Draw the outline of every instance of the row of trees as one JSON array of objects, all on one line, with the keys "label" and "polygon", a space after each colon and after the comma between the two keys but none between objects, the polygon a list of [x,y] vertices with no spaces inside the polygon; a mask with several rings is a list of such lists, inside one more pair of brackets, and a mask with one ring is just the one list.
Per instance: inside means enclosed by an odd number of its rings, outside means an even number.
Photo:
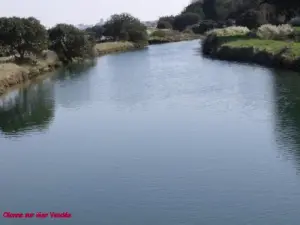
[{"label": "row of trees", "polygon": [[202,32],[207,28],[219,26],[234,25],[233,20],[239,25],[246,26],[250,28],[253,28],[265,23],[269,23],[276,24],[285,22],[289,20],[300,13],[300,0],[221,0],[193,0],[179,15],[173,16],[166,16],[159,18],[157,27],[163,29],[171,29],[170,28],[181,31],[196,24],[202,25],[205,29],[197,29]]},{"label": "row of trees", "polygon": [[5,55],[13,55],[20,60],[23,61],[26,56],[36,55],[40,55],[42,51],[47,49],[54,50],[63,61],[67,60],[68,61],[76,57],[82,57],[91,56],[93,47],[93,42],[89,35],[73,26],[65,24],[59,24],[48,30],[35,18],[31,17],[27,18],[13,17],[2,17],[0,20],[0,41],[1,53]]},{"label": "row of trees", "polygon": [[66,24],[58,24],[52,28],[47,30],[40,22],[40,21],[33,17],[26,18],[14,17],[4,17],[0,18],[0,50],[2,55],[13,55],[17,58],[22,61],[25,57],[33,55],[40,55],[42,51],[47,49],[54,50],[62,61],[68,62],[77,57],[89,57],[94,55],[94,46],[99,39],[104,35],[109,36],[114,40],[123,40],[135,42],[147,42],[147,34],[146,27],[136,18],[126,13],[113,15],[103,26],[95,26],[84,31],[79,29],[72,25]]}]

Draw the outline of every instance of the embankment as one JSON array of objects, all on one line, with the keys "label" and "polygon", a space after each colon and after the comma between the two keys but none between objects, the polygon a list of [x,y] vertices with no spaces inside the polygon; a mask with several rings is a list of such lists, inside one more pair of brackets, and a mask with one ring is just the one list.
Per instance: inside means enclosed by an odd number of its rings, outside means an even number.
[{"label": "embankment", "polygon": [[160,44],[167,43],[185,41],[199,39],[203,36],[192,33],[186,32],[181,32],[173,30],[167,29],[154,29],[149,32],[149,39],[148,41],[150,45],[156,44]]},{"label": "embankment", "polygon": [[[59,67],[63,66],[63,63],[58,60],[57,54],[51,51],[45,51],[42,58],[25,63],[20,65],[15,63],[13,57],[0,58],[0,96],[4,93],[10,88],[15,85],[23,83],[27,81],[35,78],[44,73],[52,71]],[[111,53],[122,52],[132,50],[139,48],[145,47],[146,46],[137,45],[130,42],[108,42],[95,45],[95,51],[97,56],[99,56]]]},{"label": "embankment", "polygon": [[146,46],[141,46],[133,43],[131,42],[104,42],[106,43],[102,43],[96,44],[95,48],[97,56],[99,56],[107,54],[115,53],[119,52],[123,52],[132,50],[144,47]]},{"label": "embankment", "polygon": [[261,65],[268,67],[277,68],[288,69],[296,71],[300,71],[300,43],[296,42],[289,41],[267,40],[258,39],[245,36],[241,36],[219,37],[215,35],[208,35],[202,43],[202,50],[203,54],[213,58],[232,61],[253,63]]},{"label": "embankment", "polygon": [[149,40],[148,41],[150,45],[157,44],[161,44],[175,42],[185,41],[199,39],[202,37],[199,35],[181,35],[183,36],[167,37],[154,37],[156,36],[149,38]]}]

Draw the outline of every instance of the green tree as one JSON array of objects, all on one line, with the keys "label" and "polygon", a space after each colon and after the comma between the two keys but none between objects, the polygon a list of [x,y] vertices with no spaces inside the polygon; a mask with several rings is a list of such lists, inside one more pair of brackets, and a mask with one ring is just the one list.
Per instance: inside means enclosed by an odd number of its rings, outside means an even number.
[{"label": "green tree", "polygon": [[148,42],[148,37],[147,33],[146,26],[139,22],[140,23],[136,23],[136,22],[134,23],[126,23],[124,24],[122,32],[128,35],[128,41],[130,41],[132,42],[146,44],[147,40]]},{"label": "green tree", "polygon": [[50,49],[55,51],[58,55],[61,60],[65,62],[73,61],[72,59],[77,57],[82,58],[89,57],[93,56],[94,40],[91,36],[87,34],[83,31],[77,28],[72,25],[64,24],[59,24],[49,30],[48,30],[50,42]]},{"label": "green tree", "polygon": [[127,40],[135,42],[147,41],[147,37],[146,26],[140,22],[140,20],[127,13],[120,13],[122,14],[118,14],[112,15],[108,21],[107,20],[103,27],[105,28],[104,35],[106,36],[110,36],[114,38],[114,40]]},{"label": "green tree", "polygon": [[278,14],[283,14],[285,15],[287,20],[291,20],[290,19],[300,13],[300,1],[298,0],[261,0],[261,4],[267,3],[275,6],[276,9]]},{"label": "green tree", "polygon": [[241,26],[245,26],[249,28],[250,29],[256,28],[265,23],[263,20],[262,16],[260,12],[256,10],[250,9],[244,13],[239,17],[237,18],[236,23],[237,25]]},{"label": "green tree", "polygon": [[104,27],[99,25],[95,25],[95,26],[87,28],[86,31],[86,32],[92,36],[93,36],[97,39],[101,39],[101,38],[103,35],[104,31]]},{"label": "green tree", "polygon": [[2,49],[7,49],[8,53],[17,56],[22,60],[23,60],[26,54],[38,54],[48,46],[47,31],[43,25],[41,25],[40,21],[32,17],[27,18],[13,17],[8,18],[3,16],[0,20],[0,45]]},{"label": "green tree", "polygon": [[195,13],[183,13],[185,14],[181,14],[177,16],[176,16],[174,21],[173,28],[176,30],[182,31],[187,28],[187,27],[198,23],[200,20],[201,19],[199,15]]},{"label": "green tree", "polygon": [[186,7],[185,8],[182,12],[182,14],[189,13],[195,13],[199,15],[202,20],[205,16],[203,10],[203,0],[195,0],[197,1],[193,1]]},{"label": "green tree", "polygon": [[205,19],[215,20],[219,19],[217,18],[216,5],[216,0],[204,0],[203,3],[203,10],[205,17]]},{"label": "green tree", "polygon": [[158,24],[162,22],[168,22],[173,28],[173,24],[174,22],[175,16],[171,15],[172,16],[164,16],[159,18],[158,23]]},{"label": "green tree", "polygon": [[157,28],[160,29],[171,29],[174,27],[167,21],[159,21],[157,24]]}]

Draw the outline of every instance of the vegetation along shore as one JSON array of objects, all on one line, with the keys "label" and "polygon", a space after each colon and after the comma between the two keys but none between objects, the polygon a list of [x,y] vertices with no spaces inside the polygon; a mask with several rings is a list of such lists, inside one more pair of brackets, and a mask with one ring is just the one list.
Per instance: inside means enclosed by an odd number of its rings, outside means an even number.
[{"label": "vegetation along shore", "polygon": [[[193,31],[171,26],[170,23],[168,28],[152,27],[147,27],[138,19],[127,13],[122,13],[113,15],[102,25],[97,25],[81,30],[70,24],[59,24],[47,30],[36,18],[32,17],[27,18],[13,17],[4,17],[0,18],[0,94],[3,94],[6,90],[12,86],[26,81],[36,77],[41,74],[51,71],[58,67],[72,63],[76,63],[88,60],[101,55],[147,47],[148,44],[161,43],[194,39],[199,37]],[[187,18],[182,18],[178,21],[184,22]]]},{"label": "vegetation along shore", "polygon": [[[243,7],[227,17],[233,19],[234,23],[227,27],[220,28],[212,27],[205,31],[205,39],[201,42],[203,54],[210,57],[225,60],[255,63],[269,67],[275,67],[300,71],[300,17],[298,17],[300,10],[300,2],[292,0],[283,1],[269,0],[255,0],[248,4],[242,3]],[[230,0],[230,2],[237,2],[239,1]]]},{"label": "vegetation along shore", "polygon": [[159,18],[156,23],[155,27],[148,27],[137,18],[127,13],[114,14],[102,25],[96,25],[83,30],[69,24],[59,24],[47,30],[35,17],[24,18],[16,17],[0,17],[0,94],[4,93],[10,86],[26,81],[43,73],[64,65],[84,61],[105,54],[147,47],[150,44],[159,44],[186,40],[199,39],[205,37],[202,50],[205,55],[221,59],[254,62],[270,66],[278,66],[291,69],[299,70],[300,46],[299,42],[300,20],[297,16],[300,12],[300,2],[295,0],[280,1],[276,0],[193,0],[177,15],[166,15]]}]

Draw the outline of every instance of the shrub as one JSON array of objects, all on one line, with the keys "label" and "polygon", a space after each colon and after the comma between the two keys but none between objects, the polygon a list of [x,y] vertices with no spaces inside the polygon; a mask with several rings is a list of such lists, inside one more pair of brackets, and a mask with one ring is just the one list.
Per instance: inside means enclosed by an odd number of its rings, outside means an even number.
[{"label": "shrub", "polygon": [[176,16],[174,21],[173,28],[176,30],[182,31],[187,27],[191,25],[197,24],[200,20],[200,16],[198,14],[194,13],[183,13],[185,14],[181,14],[177,16]]},{"label": "shrub", "polygon": [[291,35],[294,33],[294,29],[288,24],[280,25],[276,26],[274,25],[267,24],[260,26],[257,30],[257,36],[262,39],[266,39],[281,40],[286,39]]},{"label": "shrub", "polygon": [[215,21],[211,20],[204,20],[197,24],[192,26],[193,27],[191,27],[194,33],[199,34],[204,34],[206,32],[215,28],[217,28],[217,23]]},{"label": "shrub", "polygon": [[236,21],[232,19],[228,19],[228,21],[227,19],[225,23],[227,24],[225,25],[229,27],[230,26],[235,26],[236,25]]},{"label": "shrub", "polygon": [[157,25],[157,28],[160,29],[172,29],[173,28],[170,22],[166,21],[159,21]]},{"label": "shrub", "polygon": [[128,35],[129,39],[128,40],[135,43],[146,44],[146,43],[148,40],[148,36],[146,31],[135,29],[131,29],[133,30],[128,30]]},{"label": "shrub", "polygon": [[263,24],[264,24],[264,22],[263,20],[260,12],[255,10],[248,10],[237,18],[236,23],[239,26],[244,26],[249,28],[250,29],[256,28]]},{"label": "shrub", "polygon": [[182,33],[189,34],[194,34],[193,30],[191,28],[187,28],[181,32],[184,32]]},{"label": "shrub", "polygon": [[159,30],[154,31],[151,35],[153,37],[166,37],[166,35],[167,35],[165,31]]},{"label": "shrub", "polygon": [[289,23],[290,25],[295,26],[300,26],[300,17],[296,17],[292,19],[289,21]]},{"label": "shrub", "polygon": [[247,35],[250,31],[247,27],[237,26],[233,26],[231,27],[216,29],[212,30],[207,32],[207,35],[214,34],[217,36],[232,36],[243,35]]},{"label": "shrub", "polygon": [[170,23],[173,28],[173,24],[174,22],[175,16],[171,16],[173,15],[169,16],[166,16],[160,17],[157,23],[160,23],[161,21],[165,21]]}]

